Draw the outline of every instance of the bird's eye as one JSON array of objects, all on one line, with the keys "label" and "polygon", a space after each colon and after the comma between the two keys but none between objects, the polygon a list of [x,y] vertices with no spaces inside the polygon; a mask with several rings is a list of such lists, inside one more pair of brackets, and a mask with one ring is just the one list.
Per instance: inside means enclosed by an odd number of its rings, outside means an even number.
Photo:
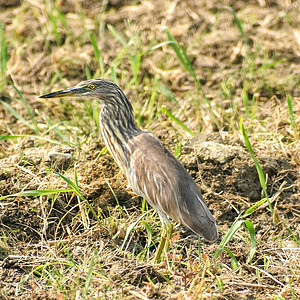
[{"label": "bird's eye", "polygon": [[95,85],[91,84],[87,87],[92,90],[95,89]]}]

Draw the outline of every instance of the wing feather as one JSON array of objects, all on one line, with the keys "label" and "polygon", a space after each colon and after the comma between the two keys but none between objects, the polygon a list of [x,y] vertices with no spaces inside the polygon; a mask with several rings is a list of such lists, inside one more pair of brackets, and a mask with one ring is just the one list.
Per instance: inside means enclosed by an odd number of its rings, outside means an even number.
[{"label": "wing feather", "polygon": [[167,215],[173,219],[187,226],[195,232],[208,240],[215,240],[218,236],[216,222],[208,208],[204,200],[198,187],[190,175],[178,161],[164,146],[156,137],[146,131],[130,139],[130,167],[126,175],[130,185],[135,192],[145,198],[162,216]]}]

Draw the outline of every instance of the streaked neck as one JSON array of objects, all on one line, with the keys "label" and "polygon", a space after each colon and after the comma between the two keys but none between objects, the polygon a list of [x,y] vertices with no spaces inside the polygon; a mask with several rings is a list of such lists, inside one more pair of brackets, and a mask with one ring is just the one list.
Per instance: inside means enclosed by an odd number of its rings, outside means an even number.
[{"label": "streaked neck", "polygon": [[117,107],[114,105],[110,105],[104,104],[101,111],[100,118],[101,131],[107,147],[110,152],[120,167],[124,172],[129,166],[129,162],[128,160],[131,149],[128,145],[128,140],[135,136],[139,134],[142,130],[137,127],[135,123],[134,118],[132,111],[124,107]]}]

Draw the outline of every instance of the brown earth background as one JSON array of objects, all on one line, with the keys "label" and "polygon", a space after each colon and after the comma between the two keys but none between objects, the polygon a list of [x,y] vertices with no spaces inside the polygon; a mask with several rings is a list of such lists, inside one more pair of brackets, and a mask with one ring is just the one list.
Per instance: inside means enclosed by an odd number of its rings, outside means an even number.
[{"label": "brown earth background", "polygon": [[[72,1],[11,0],[0,2],[1,42],[0,139],[0,299],[300,299],[300,175],[300,133],[300,2],[284,0],[232,1],[108,1]],[[83,80],[102,77],[117,82],[133,104],[138,126],[156,135],[181,162],[194,178],[218,224],[220,239],[212,244],[202,240],[183,226],[176,223],[169,253],[161,264],[152,263],[161,231],[161,224],[155,212],[127,186],[127,182],[105,147],[99,127],[99,105],[97,101],[82,101],[76,98],[40,99],[40,95],[75,85]],[[266,199],[254,160],[246,146],[241,130],[243,124],[255,155],[263,171],[272,212]],[[175,44],[185,59],[185,51],[192,68],[185,67],[174,50]],[[230,234],[233,224],[241,224],[224,246],[222,239]],[[177,43],[169,43],[167,29]]]}]

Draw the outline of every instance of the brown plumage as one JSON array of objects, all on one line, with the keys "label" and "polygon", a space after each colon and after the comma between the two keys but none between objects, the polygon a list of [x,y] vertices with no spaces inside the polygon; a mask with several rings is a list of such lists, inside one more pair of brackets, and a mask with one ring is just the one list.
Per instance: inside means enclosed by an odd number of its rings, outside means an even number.
[{"label": "brown plumage", "polygon": [[190,228],[199,235],[210,241],[215,240],[218,236],[218,232],[216,227],[216,223],[205,203],[198,187],[190,175],[178,161],[155,136],[147,132],[142,132],[135,136],[128,141],[131,150],[129,168],[124,170],[130,185],[135,192],[145,198],[157,211],[163,219],[166,215]]},{"label": "brown plumage", "polygon": [[72,95],[99,99],[102,104],[102,108],[100,118],[101,129],[106,145],[119,166],[126,175],[129,184],[136,193],[146,199],[157,211],[164,226],[168,224],[167,216],[185,225],[199,235],[210,241],[215,241],[218,237],[218,232],[215,219],[210,212],[204,200],[198,187],[190,175],[178,161],[154,135],[138,128],[135,123],[131,104],[120,88],[115,84],[107,80],[101,79],[95,79],[82,82],[75,87],[41,96],[41,98],[48,98],[68,96]]}]

